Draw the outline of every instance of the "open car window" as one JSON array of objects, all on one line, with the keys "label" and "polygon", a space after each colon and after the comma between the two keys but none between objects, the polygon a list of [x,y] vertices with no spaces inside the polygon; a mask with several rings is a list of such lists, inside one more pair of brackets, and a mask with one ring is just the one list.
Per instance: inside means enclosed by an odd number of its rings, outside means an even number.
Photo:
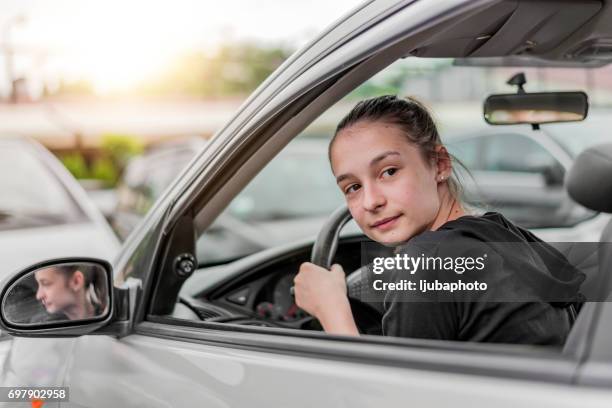
[{"label": "open car window", "polygon": [[202,266],[227,262],[265,249],[308,238],[313,240],[322,224],[332,211],[342,204],[343,199],[332,175],[327,156],[327,140],[305,132],[301,136],[295,139],[256,176],[232,201],[211,227],[198,237],[196,248],[198,261]]},{"label": "open car window", "polygon": [[[391,65],[337,102],[294,139],[275,157],[267,163],[233,199],[211,225],[197,236],[196,251],[198,268],[181,288],[180,308],[189,308],[192,318],[209,322],[291,329],[321,330],[315,323],[301,325],[308,318],[296,305],[290,291],[300,263],[308,261],[315,236],[327,218],[344,200],[330,169],[327,148],[337,123],[359,100],[388,93],[413,96],[425,104],[437,120],[442,139],[466,168],[459,173],[467,198],[479,193],[472,210],[477,214],[486,211],[500,211],[517,224],[529,229],[546,241],[596,241],[601,231],[596,227],[590,230],[580,224],[599,216],[569,199],[563,187],[563,177],[576,153],[556,130],[567,124],[543,125],[539,131],[528,125],[510,126],[506,130],[494,129],[483,120],[482,103],[488,94],[516,91],[504,82],[517,71],[526,71],[528,88],[535,91],[577,89],[591,91],[594,84],[588,75],[598,76],[603,68],[586,71],[578,69],[490,68],[455,66],[452,60],[430,60],[406,58]],[[601,126],[590,126],[606,117],[603,107],[611,98],[612,93],[598,92],[591,102],[591,115],[585,121],[566,125],[580,128],[584,148],[600,139]],[[351,235],[341,239],[335,261],[342,264],[347,275],[361,268],[361,243],[367,240],[353,224]],[[374,329],[367,334],[381,334]],[[575,83],[567,82],[576,77]]]},{"label": "open car window", "polygon": [[[452,59],[407,58],[394,63],[356,89],[319,117],[258,174],[228,206],[212,227],[198,238],[198,256],[201,265],[222,263],[268,248],[307,237],[314,238],[322,221],[344,201],[334,181],[327,156],[327,146],[339,120],[359,100],[386,93],[413,96],[425,103],[435,116],[443,140],[462,165],[454,165],[465,188],[465,198],[479,211],[503,211],[513,222],[531,229],[568,228],[593,217],[594,213],[571,202],[563,187],[563,178],[576,154],[583,149],[603,139],[603,108],[612,98],[612,90],[606,94],[596,83],[610,69],[474,67],[457,66]],[[482,102],[490,93],[513,93],[517,88],[506,84],[508,78],[518,71],[525,72],[528,81],[526,87],[535,91],[579,89],[594,93],[589,116],[584,122],[543,125],[539,131],[532,130],[529,125],[517,125],[498,128],[486,124],[483,118]],[[570,136],[580,129],[580,142],[572,141]],[[526,196],[517,198],[517,193],[524,192]],[[545,239],[554,240],[554,233]],[[565,126],[572,130],[561,131]]]}]

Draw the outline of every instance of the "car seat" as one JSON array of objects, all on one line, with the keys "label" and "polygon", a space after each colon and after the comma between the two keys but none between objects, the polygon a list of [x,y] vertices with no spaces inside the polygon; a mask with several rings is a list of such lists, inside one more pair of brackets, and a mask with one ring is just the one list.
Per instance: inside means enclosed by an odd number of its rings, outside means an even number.
[{"label": "car seat", "polygon": [[[612,213],[612,144],[604,144],[591,147],[578,155],[565,180],[565,185],[570,197],[580,204],[595,211],[607,213]],[[592,244],[597,253],[598,265],[596,276],[587,276],[591,281],[591,287],[597,287],[598,293],[587,294],[587,301],[584,305],[569,335],[564,348],[564,353],[583,355],[588,345],[590,331],[601,306],[600,302],[611,299],[611,285],[610,272],[612,268],[612,219],[604,228],[600,237],[599,245]]]}]

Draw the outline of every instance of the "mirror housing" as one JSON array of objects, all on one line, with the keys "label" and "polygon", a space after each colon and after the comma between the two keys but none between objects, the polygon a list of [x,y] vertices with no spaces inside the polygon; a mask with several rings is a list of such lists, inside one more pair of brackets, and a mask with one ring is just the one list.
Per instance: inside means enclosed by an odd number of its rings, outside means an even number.
[{"label": "mirror housing", "polygon": [[[91,258],[64,258],[45,261],[31,266],[14,274],[3,281],[0,287],[0,326],[2,331],[15,336],[34,337],[68,337],[84,335],[98,330],[118,319],[118,305],[127,303],[127,291],[114,289],[112,267],[107,261]],[[97,289],[92,283],[88,288],[91,293],[95,290],[97,294],[87,294],[88,310],[96,310],[83,317],[75,317],[69,313],[65,313],[68,304],[74,307],[74,299],[84,299],[82,292],[83,272],[88,267],[95,277],[84,281],[96,281]],[[58,296],[56,302],[38,293],[41,286],[46,285],[44,274],[58,276],[62,279],[61,285],[55,287],[61,292],[51,296]],[[63,272],[76,276],[73,283],[68,284]],[[96,301],[95,308],[92,308],[92,296]],[[104,330],[105,334],[113,334]]]},{"label": "mirror housing", "polygon": [[544,178],[546,185],[550,187],[558,187],[564,185],[565,172],[562,166],[558,164],[551,166],[547,166],[542,170],[542,174]]},{"label": "mirror housing", "polygon": [[502,94],[490,95],[484,103],[484,117],[487,124],[496,125],[528,124],[535,125],[550,123],[582,121],[587,117],[588,109],[588,98],[585,92],[555,92],[533,93]]}]

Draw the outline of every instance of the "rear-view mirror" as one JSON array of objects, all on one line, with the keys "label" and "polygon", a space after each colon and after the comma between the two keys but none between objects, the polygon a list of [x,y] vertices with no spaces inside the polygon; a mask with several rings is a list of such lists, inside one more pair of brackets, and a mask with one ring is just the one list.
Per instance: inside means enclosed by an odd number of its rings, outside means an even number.
[{"label": "rear-view mirror", "polygon": [[531,124],[535,125],[547,123],[580,121],[586,118],[588,110],[588,96],[583,92],[552,92],[548,93],[527,93],[491,95],[486,100],[484,106],[484,115],[486,122],[492,125]]}]

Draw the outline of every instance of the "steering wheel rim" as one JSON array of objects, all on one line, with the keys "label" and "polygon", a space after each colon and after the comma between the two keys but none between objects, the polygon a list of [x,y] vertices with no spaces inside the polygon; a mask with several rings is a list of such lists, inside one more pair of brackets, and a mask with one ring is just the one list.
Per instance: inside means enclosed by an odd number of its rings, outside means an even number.
[{"label": "steering wheel rim", "polygon": [[322,267],[326,269],[330,269],[337,249],[340,231],[352,218],[351,214],[346,205],[343,205],[334,211],[325,223],[319,232],[315,241],[311,254],[311,263]]},{"label": "steering wheel rim", "polygon": [[[334,211],[319,231],[311,253],[311,263],[325,268],[330,269],[337,250],[340,232],[342,229],[352,218],[351,214],[346,205],[342,205]],[[380,309],[361,301],[352,295],[360,292],[359,289],[362,282],[364,272],[363,267],[347,275],[347,293],[355,321],[360,332],[368,334],[382,334],[382,314]]]}]

